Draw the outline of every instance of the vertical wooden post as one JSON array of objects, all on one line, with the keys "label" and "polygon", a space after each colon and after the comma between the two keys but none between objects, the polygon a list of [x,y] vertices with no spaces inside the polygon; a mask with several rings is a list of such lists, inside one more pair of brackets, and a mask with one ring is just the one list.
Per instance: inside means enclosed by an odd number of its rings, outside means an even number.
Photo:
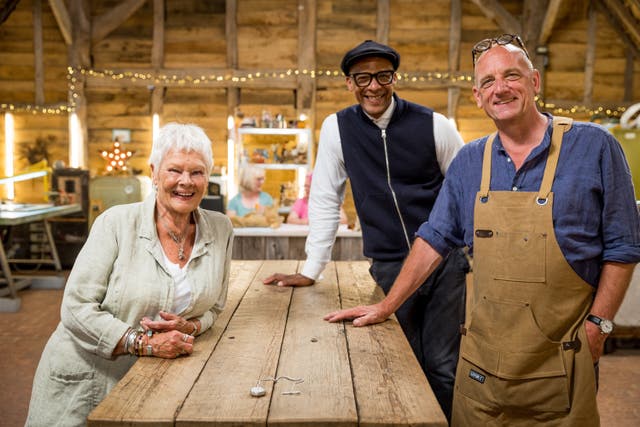
[{"label": "vertical wooden post", "polygon": [[[450,25],[449,58],[449,72],[452,73],[459,71],[460,61],[461,20],[461,0],[451,0],[450,5]],[[450,86],[448,89],[448,96],[447,117],[455,119],[457,115],[457,110],[460,94],[460,88]]]},{"label": "vertical wooden post", "polygon": [[592,105],[594,67],[597,35],[596,33],[597,29],[597,20],[596,11],[592,1],[591,2],[588,13],[587,46],[586,45],[584,83],[584,87],[583,104],[587,106]]},{"label": "vertical wooden post", "polygon": [[[237,0],[226,0],[225,23],[225,31],[227,51],[227,66],[231,71],[235,71],[238,67],[238,51],[237,28]],[[229,85],[227,88],[227,115],[234,116],[237,108],[240,103],[240,89]]]},{"label": "vertical wooden post", "polygon": [[383,44],[389,44],[390,11],[390,7],[389,0],[378,0],[377,5],[377,18],[376,37],[376,41]]},{"label": "vertical wooden post", "polygon": [[556,16],[554,10],[557,6],[553,0],[549,4],[549,0],[526,0],[523,6],[522,27],[522,37],[531,59],[532,64],[539,72],[541,77],[540,81],[541,82],[539,96],[544,97],[544,93],[545,73],[548,60],[548,53],[545,45],[540,45],[541,35],[542,31],[549,25],[553,26],[553,22]]},{"label": "vertical wooden post", "polygon": [[44,92],[44,74],[43,51],[43,39],[42,16],[42,7],[41,0],[33,0],[33,5],[34,49],[34,68],[35,100],[35,105],[43,105],[45,101]]},{"label": "vertical wooden post", "polygon": [[[163,67],[164,61],[164,36],[165,14],[165,5],[164,0],[153,0],[153,12],[154,16],[153,21],[153,41],[151,57],[152,66],[156,72]],[[151,96],[151,115],[157,114],[161,115],[163,108],[164,87],[156,85],[152,87]]]},{"label": "vertical wooden post", "polygon": [[316,84],[315,78],[310,78],[310,72],[315,71],[316,65],[316,26],[317,5],[316,0],[298,0],[298,69],[301,71],[308,70],[307,75],[301,72],[298,76],[296,103],[296,108],[297,114],[304,112],[308,114],[308,118],[311,129],[315,129],[315,115],[313,112],[315,106]]},{"label": "vertical wooden post", "polygon": [[[72,23],[72,42],[68,49],[68,62],[71,67],[78,68],[91,68],[90,51],[91,25],[90,18],[90,8],[88,0],[70,0],[69,5],[69,13]],[[87,103],[85,94],[86,80],[84,74],[76,73],[75,92],[69,96],[75,95],[75,98],[70,98],[70,103],[75,103],[75,112],[78,119],[83,146],[83,154],[81,167],[88,168],[89,163],[88,154],[88,146]]]}]

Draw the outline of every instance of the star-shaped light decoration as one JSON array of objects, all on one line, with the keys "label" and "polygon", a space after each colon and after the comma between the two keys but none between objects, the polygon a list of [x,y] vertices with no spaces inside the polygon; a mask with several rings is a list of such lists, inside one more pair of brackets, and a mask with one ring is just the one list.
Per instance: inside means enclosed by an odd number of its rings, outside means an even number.
[{"label": "star-shaped light decoration", "polygon": [[110,151],[106,150],[99,151],[101,156],[107,161],[106,171],[111,172],[128,171],[127,163],[128,159],[134,154],[134,151],[126,150],[121,149],[121,143],[117,141],[113,142],[113,147]]}]

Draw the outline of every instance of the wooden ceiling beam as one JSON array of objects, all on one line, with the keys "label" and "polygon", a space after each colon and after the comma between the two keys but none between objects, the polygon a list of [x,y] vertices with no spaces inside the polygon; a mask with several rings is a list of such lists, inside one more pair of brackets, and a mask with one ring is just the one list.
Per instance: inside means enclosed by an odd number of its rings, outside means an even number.
[{"label": "wooden ceiling beam", "polygon": [[109,12],[95,18],[92,23],[91,42],[94,44],[102,40],[119,26],[138,10],[147,0],[124,0],[123,2],[109,10]]},{"label": "wooden ceiling beam", "polygon": [[20,0],[7,0],[4,4],[0,4],[0,25],[5,22],[14,10],[19,1]]},{"label": "wooden ceiling beam", "polygon": [[634,15],[635,17],[637,13],[640,13],[640,0],[626,0],[626,3],[630,4],[631,7],[634,13]]},{"label": "wooden ceiling beam", "polygon": [[630,37],[637,49],[640,48],[640,23],[633,16],[623,3],[619,0],[601,0],[604,6],[612,13],[622,26],[624,30]]},{"label": "wooden ceiling beam", "polygon": [[537,45],[542,46],[546,45],[551,35],[556,22],[559,10],[564,0],[550,0],[545,13],[539,36],[537,41]]},{"label": "wooden ceiling beam", "polygon": [[514,17],[500,4],[498,0],[470,0],[482,11],[484,15],[498,24],[502,31],[513,34],[522,34],[522,26],[518,20]]},{"label": "wooden ceiling beam", "polygon": [[59,29],[67,46],[72,45],[72,33],[71,22],[69,14],[66,6],[63,0],[49,0],[49,4],[51,8]]},{"label": "wooden ceiling beam", "polygon": [[634,43],[630,36],[622,28],[622,24],[609,8],[604,4],[604,0],[596,3],[599,11],[604,14],[607,19],[612,27],[618,34],[623,42],[636,58],[640,60],[640,45]]},{"label": "wooden ceiling beam", "polygon": [[548,4],[548,0],[525,0],[524,2],[522,16],[521,20],[522,24],[522,31],[521,36],[525,44],[530,47],[532,57],[534,60],[537,55],[537,44],[547,8]]}]

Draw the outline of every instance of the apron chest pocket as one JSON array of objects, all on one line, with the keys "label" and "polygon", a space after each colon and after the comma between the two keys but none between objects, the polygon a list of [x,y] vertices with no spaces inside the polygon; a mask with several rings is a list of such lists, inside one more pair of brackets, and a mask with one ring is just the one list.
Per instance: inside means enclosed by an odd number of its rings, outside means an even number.
[{"label": "apron chest pocket", "polygon": [[518,232],[510,232],[496,231],[494,235],[496,256],[501,257],[501,262],[495,264],[494,279],[522,282],[544,283],[546,279],[546,234],[542,233]]}]

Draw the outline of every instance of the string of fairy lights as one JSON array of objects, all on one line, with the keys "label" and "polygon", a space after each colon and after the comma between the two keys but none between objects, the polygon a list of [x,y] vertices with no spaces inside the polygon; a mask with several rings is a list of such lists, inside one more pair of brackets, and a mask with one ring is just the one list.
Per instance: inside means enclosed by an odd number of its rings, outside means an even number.
[{"label": "string of fairy lights", "polygon": [[[231,71],[193,75],[187,74],[171,74],[156,72],[145,72],[135,71],[68,67],[68,72],[67,76],[70,96],[68,104],[60,104],[53,106],[44,106],[32,104],[0,103],[0,111],[4,112],[55,115],[62,115],[74,112],[76,108],[76,101],[80,96],[76,88],[80,80],[88,78],[97,79],[107,79],[120,82],[125,81],[133,83],[145,83],[156,86],[207,86],[248,83],[262,79],[281,80],[302,76],[312,79],[344,79],[342,71],[335,69],[323,69],[311,70],[305,69],[269,70],[249,72]],[[413,84],[419,84],[438,83],[451,86],[463,87],[472,85],[473,77],[470,73],[428,72],[398,72],[398,85],[402,87],[409,87]],[[602,105],[598,106],[576,105],[569,107],[556,106],[539,98],[537,101],[539,108],[557,115],[572,115],[581,114],[591,116],[605,116],[611,118],[619,118],[626,110],[625,106],[612,107]]]}]

